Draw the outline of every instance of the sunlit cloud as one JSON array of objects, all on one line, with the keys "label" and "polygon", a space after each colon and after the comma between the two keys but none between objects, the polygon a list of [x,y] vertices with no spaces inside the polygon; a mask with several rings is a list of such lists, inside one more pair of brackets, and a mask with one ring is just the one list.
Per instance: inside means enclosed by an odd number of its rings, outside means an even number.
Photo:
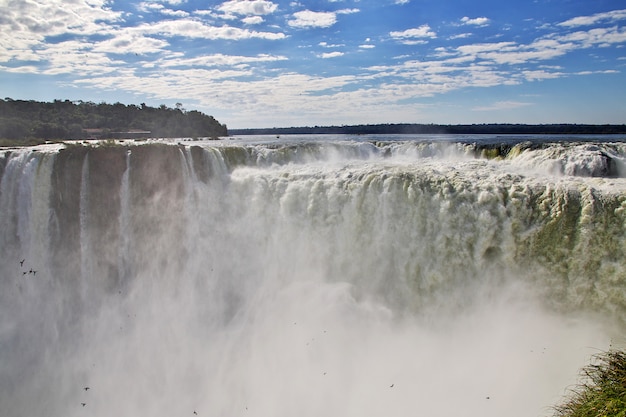
[{"label": "sunlit cloud", "polygon": [[8,73],[25,74],[36,74],[41,73],[41,71],[40,67],[35,66],[31,65],[25,65],[21,66],[14,67],[4,66],[0,66],[0,71],[3,71]]},{"label": "sunlit cloud", "polygon": [[174,17],[186,17],[190,15],[189,13],[181,10],[177,10],[165,9],[160,12],[164,15]]},{"label": "sunlit cloud", "polygon": [[562,77],[566,75],[562,72],[558,71],[536,70],[531,70],[533,71],[527,70],[529,71],[522,71],[522,74],[525,79],[529,81],[537,81],[549,79],[554,79]]},{"label": "sunlit cloud", "polygon": [[393,31],[389,33],[391,37],[397,40],[406,41],[410,41],[415,39],[428,38],[436,38],[436,34],[427,23],[416,28],[413,28],[402,31]]},{"label": "sunlit cloud", "polygon": [[581,16],[570,19],[563,22],[558,23],[559,26],[573,27],[584,26],[588,26],[603,22],[616,22],[622,20],[626,20],[626,8],[621,10],[616,10],[608,12],[601,13],[597,13],[590,16]]},{"label": "sunlit cloud", "polygon": [[344,53],[343,52],[335,51],[334,52],[324,53],[320,54],[319,56],[324,59],[339,57],[344,55]]},{"label": "sunlit cloud", "polygon": [[335,12],[337,14],[350,14],[359,13],[360,11],[360,9],[354,8],[352,9],[342,9]]},{"label": "sunlit cloud", "polygon": [[270,1],[260,0],[231,0],[221,4],[217,9],[222,12],[243,15],[267,15],[273,13],[278,9],[278,5]]},{"label": "sunlit cloud", "polygon": [[453,35],[452,35],[448,37],[449,40],[464,39],[471,37],[473,35],[470,33],[461,33]]},{"label": "sunlit cloud", "polygon": [[162,3],[174,6],[181,5],[187,3],[187,0],[153,0],[155,1],[159,1]]},{"label": "sunlit cloud", "polygon": [[140,55],[152,53],[156,53],[164,51],[169,44],[168,42],[164,40],[131,33],[120,33],[120,34],[110,39],[98,42],[94,44],[92,51],[113,54],[131,54],[129,53]]},{"label": "sunlit cloud", "polygon": [[150,24],[144,24],[137,27],[134,30],[140,33],[165,36],[167,37],[180,36],[191,38],[210,39],[214,40],[219,39],[239,40],[244,39],[258,38],[272,40],[276,40],[285,38],[284,33],[264,32],[260,32],[228,26],[211,26],[199,21],[191,19],[180,19],[176,20],[162,21]]},{"label": "sunlit cloud", "polygon": [[136,7],[138,11],[146,13],[147,12],[157,12],[162,10],[166,8],[165,7],[162,3],[144,1],[140,3],[136,6]]},{"label": "sunlit cloud", "polygon": [[177,58],[167,58],[160,60],[157,67],[205,67],[228,66],[234,66],[242,64],[251,64],[263,62],[274,62],[287,60],[288,58],[284,56],[276,55],[261,54],[254,56],[245,56],[218,54],[212,54],[214,55],[199,56],[191,58],[175,57]]},{"label": "sunlit cloud", "polygon": [[343,47],[346,45],[342,44],[330,44],[326,42],[322,41],[324,42],[320,42],[318,45],[325,48],[336,48]]},{"label": "sunlit cloud", "polygon": [[491,20],[485,17],[471,18],[470,18],[466,16],[461,19],[461,22],[466,25],[481,26],[485,26],[489,25],[490,21]]},{"label": "sunlit cloud", "polygon": [[111,29],[107,25],[121,20],[122,13],[106,8],[107,0],[95,0],[88,2],[80,2],[70,3],[60,0],[39,1],[31,0],[23,0],[2,6],[2,16],[0,20],[0,31],[14,38],[40,41],[47,37],[67,34],[82,35],[89,35],[106,33]]},{"label": "sunlit cloud", "polygon": [[242,19],[242,21],[246,24],[252,25],[256,25],[260,24],[264,22],[264,19],[260,16],[249,16]]},{"label": "sunlit cloud", "polygon": [[316,12],[308,10],[293,13],[293,18],[287,22],[289,26],[299,28],[326,28],[335,24],[337,20],[336,13],[330,12]]}]

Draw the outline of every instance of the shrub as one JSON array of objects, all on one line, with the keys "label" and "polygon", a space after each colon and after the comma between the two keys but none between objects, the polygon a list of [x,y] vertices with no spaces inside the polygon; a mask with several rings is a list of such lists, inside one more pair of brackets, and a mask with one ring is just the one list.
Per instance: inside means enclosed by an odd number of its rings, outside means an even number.
[{"label": "shrub", "polygon": [[581,370],[581,381],[572,391],[564,403],[555,407],[555,417],[626,417],[626,351],[611,350],[594,356],[590,364]]}]

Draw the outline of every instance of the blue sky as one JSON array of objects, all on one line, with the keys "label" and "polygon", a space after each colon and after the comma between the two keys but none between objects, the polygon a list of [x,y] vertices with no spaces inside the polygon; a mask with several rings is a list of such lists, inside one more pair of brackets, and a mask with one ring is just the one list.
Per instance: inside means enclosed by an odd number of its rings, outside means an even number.
[{"label": "blue sky", "polygon": [[96,0],[0,0],[0,96],[16,99],[41,100],[66,99],[129,104],[168,105],[206,112],[231,128],[390,123],[626,123],[626,0],[330,0],[302,1],[239,0],[219,1],[177,0],[118,1]]}]

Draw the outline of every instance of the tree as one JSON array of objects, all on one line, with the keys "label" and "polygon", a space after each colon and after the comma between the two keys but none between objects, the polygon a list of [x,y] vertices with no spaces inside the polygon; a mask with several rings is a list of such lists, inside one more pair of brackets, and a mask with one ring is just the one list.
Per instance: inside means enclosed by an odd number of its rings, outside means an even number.
[{"label": "tree", "polygon": [[[224,136],[228,134],[226,126],[219,123],[212,117],[196,111],[187,112],[180,103],[176,103],[176,109],[172,109],[163,104],[156,108],[150,107],[143,103],[139,106],[131,104],[127,106],[119,102],[113,104],[63,100],[55,100],[50,103],[9,99],[0,100],[0,139],[22,140],[27,139],[76,139],[94,136],[93,130],[98,130],[98,137],[122,137],[132,130],[149,131],[153,137],[213,137]],[[89,133],[84,131],[90,129]]]}]

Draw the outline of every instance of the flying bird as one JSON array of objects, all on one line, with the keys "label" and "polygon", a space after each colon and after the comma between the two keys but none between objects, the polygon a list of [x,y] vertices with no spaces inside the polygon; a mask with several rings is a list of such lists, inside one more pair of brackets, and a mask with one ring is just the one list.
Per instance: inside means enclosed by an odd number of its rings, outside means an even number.
[{"label": "flying bird", "polygon": [[25,261],[25,259],[24,259],[20,261],[20,266],[24,266],[23,265]]},{"label": "flying bird", "polygon": [[91,388],[87,386],[88,387],[84,387],[84,390],[87,391]]},{"label": "flying bird", "polygon": [[81,404],[84,408],[86,405],[86,403],[81,403]]}]

